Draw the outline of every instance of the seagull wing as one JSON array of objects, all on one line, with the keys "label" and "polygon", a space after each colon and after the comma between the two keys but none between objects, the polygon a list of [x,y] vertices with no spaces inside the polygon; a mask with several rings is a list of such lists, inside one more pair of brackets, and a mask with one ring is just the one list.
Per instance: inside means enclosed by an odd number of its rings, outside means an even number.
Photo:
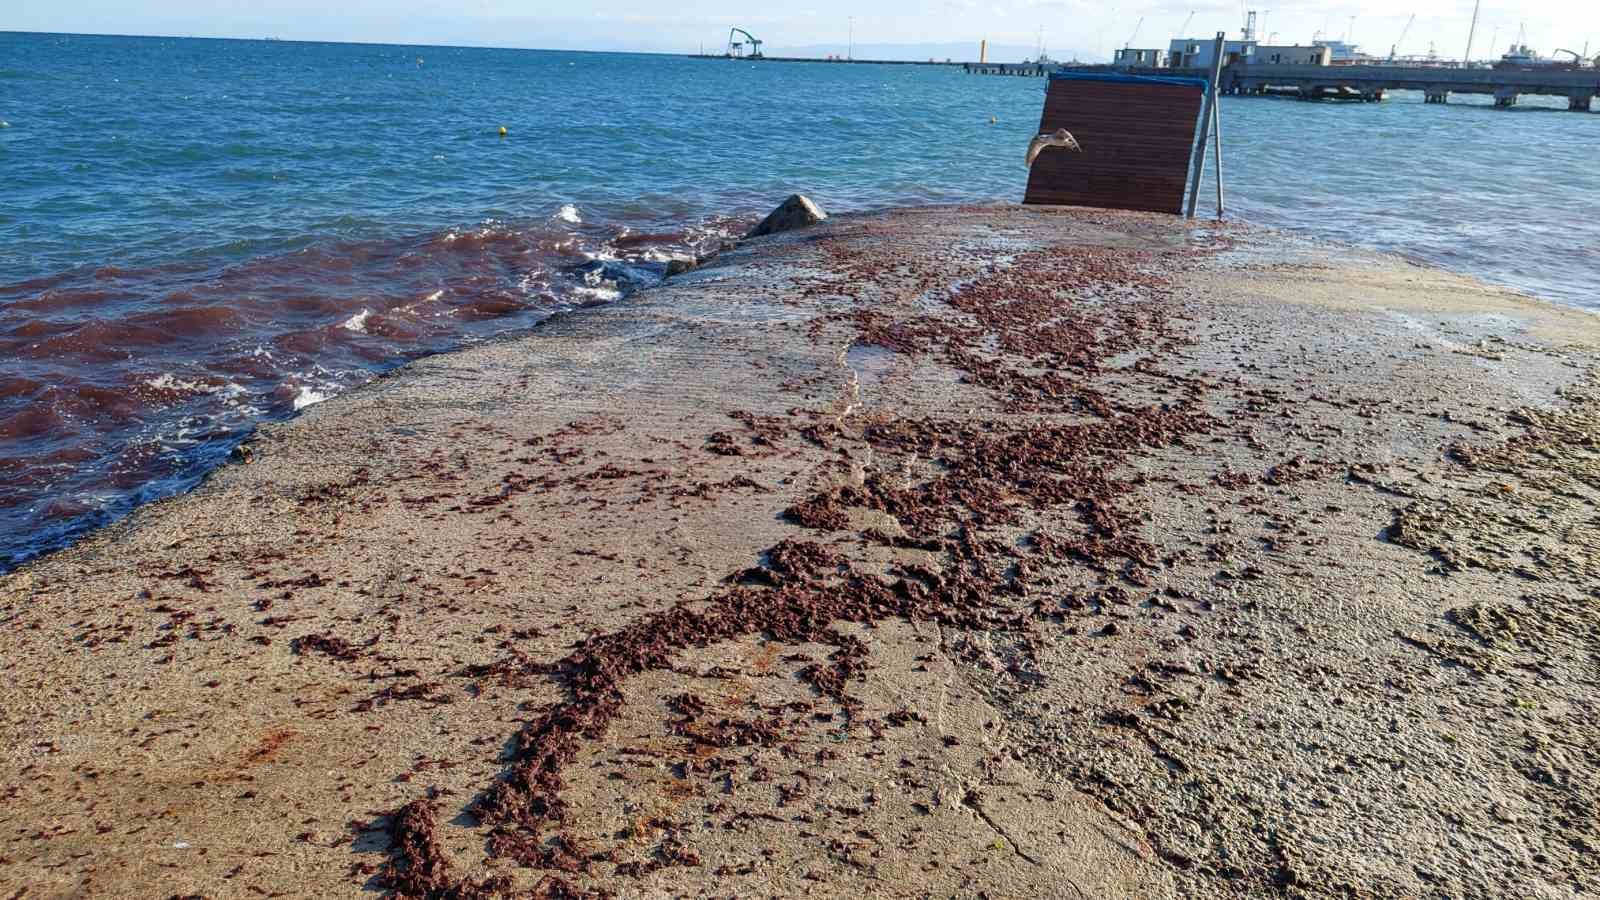
[{"label": "seagull wing", "polygon": [[1031,140],[1026,155],[1025,162],[1025,166],[1029,168],[1033,165],[1037,158],[1042,152],[1049,142],[1049,137],[1045,135],[1039,135]]},{"label": "seagull wing", "polygon": [[1060,148],[1076,152],[1083,152],[1082,148],[1070,132],[1062,128],[1053,133],[1039,135],[1031,140],[1028,148],[1025,165],[1030,168],[1042,152],[1048,148]]}]

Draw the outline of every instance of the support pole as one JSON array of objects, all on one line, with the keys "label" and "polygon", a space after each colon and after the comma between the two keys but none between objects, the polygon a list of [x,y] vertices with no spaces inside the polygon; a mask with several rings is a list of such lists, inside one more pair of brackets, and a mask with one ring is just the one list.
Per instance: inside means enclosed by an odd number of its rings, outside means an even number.
[{"label": "support pole", "polygon": [[1212,117],[1211,126],[1213,133],[1214,160],[1216,170],[1217,218],[1222,218],[1224,211],[1224,186],[1222,152],[1222,138],[1220,128],[1220,100],[1212,104]]},{"label": "support pole", "polygon": [[1226,40],[1224,32],[1218,32],[1215,41],[1211,76],[1201,117],[1201,131],[1193,159],[1193,171],[1185,217],[1194,218],[1205,166],[1205,154],[1215,112]]}]

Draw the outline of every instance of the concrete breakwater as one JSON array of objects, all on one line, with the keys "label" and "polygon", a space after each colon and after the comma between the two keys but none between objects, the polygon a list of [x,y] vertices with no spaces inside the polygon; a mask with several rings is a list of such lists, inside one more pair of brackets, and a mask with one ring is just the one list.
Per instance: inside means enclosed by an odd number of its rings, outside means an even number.
[{"label": "concrete breakwater", "polygon": [[974,206],[838,218],[816,229],[756,242],[628,301],[547,320],[531,337],[428,359],[261,434],[201,488],[0,580],[1,696],[0,888],[102,895],[535,895],[1208,896],[1250,892],[1530,895],[1593,891],[1595,709],[1597,414],[1595,318],[1388,258],[1326,252],[1267,234],[1144,215]]}]

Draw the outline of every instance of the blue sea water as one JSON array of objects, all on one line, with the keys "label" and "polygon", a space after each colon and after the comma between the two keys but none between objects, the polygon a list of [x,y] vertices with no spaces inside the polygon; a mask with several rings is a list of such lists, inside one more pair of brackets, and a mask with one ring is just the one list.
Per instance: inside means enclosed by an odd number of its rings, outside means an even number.
[{"label": "blue sea water", "polygon": [[[1021,155],[1037,126],[1045,83],[1040,79],[981,77],[942,67],[817,65],[512,50],[0,33],[0,571],[124,513],[136,503],[189,487],[259,420],[287,416],[406,360],[529,326],[555,309],[604,302],[659,278],[669,257],[703,250],[742,229],[789,192],[804,191],[835,212],[911,204],[1019,199],[1026,179]],[[1470,98],[1441,107],[1401,93],[1381,104],[1313,104],[1256,97],[1223,101],[1230,205],[1238,217],[1329,239],[1398,251],[1564,303],[1600,308],[1600,117],[1531,97],[1510,111]]]}]

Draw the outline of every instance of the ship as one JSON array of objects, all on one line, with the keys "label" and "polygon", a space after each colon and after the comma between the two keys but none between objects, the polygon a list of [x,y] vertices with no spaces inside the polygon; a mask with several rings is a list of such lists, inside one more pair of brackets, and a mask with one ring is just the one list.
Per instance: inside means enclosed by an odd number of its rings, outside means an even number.
[{"label": "ship", "polygon": [[1504,70],[1531,70],[1538,69],[1575,70],[1589,67],[1589,63],[1576,51],[1557,49],[1556,54],[1568,54],[1571,59],[1560,59],[1542,56],[1526,44],[1519,43],[1511,46],[1493,68]]}]

